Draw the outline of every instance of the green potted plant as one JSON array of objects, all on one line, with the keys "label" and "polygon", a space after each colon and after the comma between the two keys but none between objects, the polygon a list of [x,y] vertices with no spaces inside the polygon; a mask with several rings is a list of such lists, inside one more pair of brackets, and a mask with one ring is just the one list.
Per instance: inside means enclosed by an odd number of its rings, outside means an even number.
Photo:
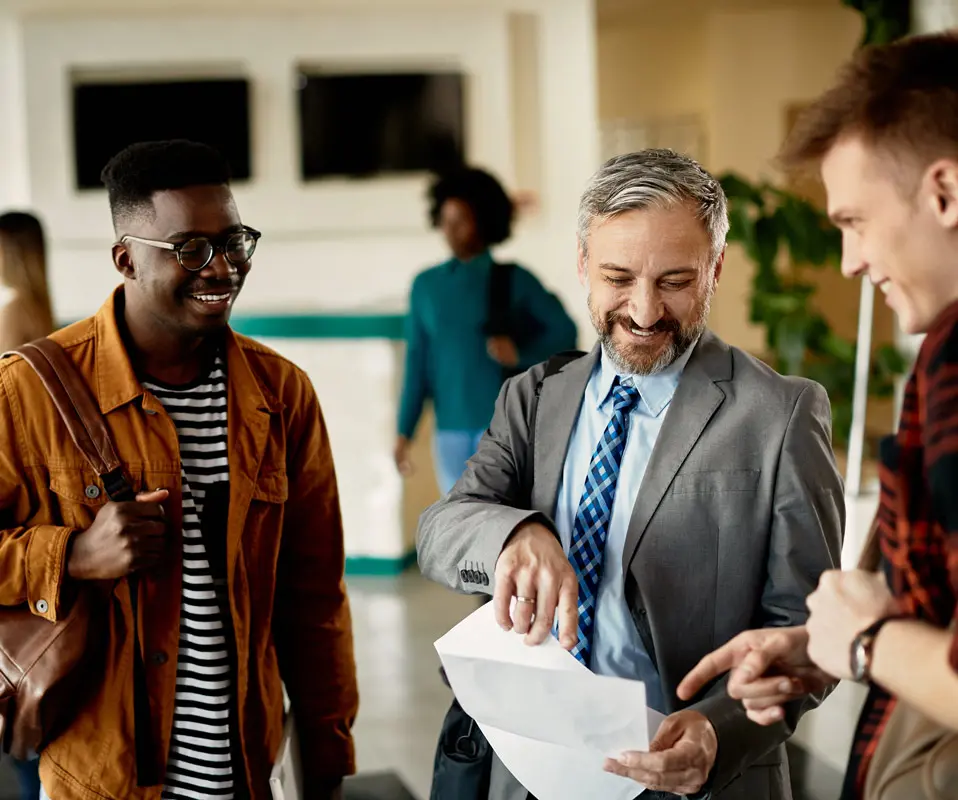
[{"label": "green potted plant", "polygon": [[[838,336],[814,304],[816,287],[801,279],[799,267],[806,266],[818,269],[839,268],[841,255],[841,237],[822,211],[809,201],[766,182],[753,183],[734,173],[726,173],[720,179],[729,199],[730,229],[729,240],[741,243],[755,267],[750,298],[750,320],[765,329],[766,357],[778,371],[808,377],[825,386],[832,405],[834,441],[842,447],[847,443],[851,425],[855,367],[855,342]],[[911,0],[840,0],[863,15],[864,26],[862,45],[887,43],[908,34],[911,21]],[[892,397],[896,378],[908,367],[905,358],[894,346],[884,345],[873,352],[868,385],[870,396]]]}]

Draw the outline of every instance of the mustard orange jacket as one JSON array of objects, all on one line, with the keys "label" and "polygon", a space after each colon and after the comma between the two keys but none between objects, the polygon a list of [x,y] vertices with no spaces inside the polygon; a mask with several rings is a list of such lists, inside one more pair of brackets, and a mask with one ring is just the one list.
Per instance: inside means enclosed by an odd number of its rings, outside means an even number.
[{"label": "mustard orange jacket", "polygon": [[[283,734],[284,682],[296,717],[308,782],[349,775],[355,770],[351,727],[358,705],[350,614],[344,583],[344,544],[333,459],[318,400],[306,375],[290,362],[260,344],[229,331],[226,336],[230,491],[226,551],[230,608],[238,656],[234,687],[247,784],[254,800],[269,798],[268,776]],[[65,562],[70,537],[89,526],[107,499],[104,488],[68,435],[43,386],[30,367],[17,356],[0,363],[0,605],[28,604],[33,613],[53,621],[65,614],[72,588]],[[172,726],[179,630],[181,575],[181,470],[177,431],[160,402],[140,385],[122,341],[115,316],[121,288],[94,317],[70,326],[52,335],[64,347],[92,388],[135,489],[168,488],[170,556],[163,566],[141,574],[139,600],[156,764],[166,764]],[[42,753],[40,778],[54,800],[154,800],[162,789],[136,787],[132,702],[132,610],[127,580],[88,584],[104,597],[105,650],[88,678],[94,690],[68,726]]]}]

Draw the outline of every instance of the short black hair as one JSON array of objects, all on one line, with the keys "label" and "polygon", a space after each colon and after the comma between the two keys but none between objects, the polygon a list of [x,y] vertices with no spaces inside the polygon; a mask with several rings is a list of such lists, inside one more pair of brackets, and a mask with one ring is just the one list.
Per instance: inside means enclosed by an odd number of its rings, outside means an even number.
[{"label": "short black hair", "polygon": [[112,158],[101,173],[101,179],[108,191],[110,206],[115,225],[121,219],[138,214],[152,207],[151,201],[154,193],[196,186],[217,185],[229,185],[231,176],[228,163],[223,155],[211,146],[182,139],[134,143]]},{"label": "short black hair", "polygon": [[433,227],[438,227],[442,205],[449,199],[458,199],[470,206],[475,217],[479,237],[485,245],[490,246],[502,243],[510,237],[515,208],[512,201],[497,179],[482,169],[465,167],[438,177],[430,189],[430,216]]}]

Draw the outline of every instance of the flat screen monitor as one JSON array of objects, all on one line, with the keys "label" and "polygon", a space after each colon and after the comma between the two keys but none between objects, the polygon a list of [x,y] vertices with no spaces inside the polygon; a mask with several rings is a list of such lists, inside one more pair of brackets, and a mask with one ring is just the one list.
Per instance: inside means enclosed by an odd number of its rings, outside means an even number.
[{"label": "flat screen monitor", "polygon": [[461,164],[464,156],[464,116],[463,75],[455,72],[418,73],[377,73],[347,74],[303,71],[300,75],[299,104],[299,122],[301,149],[301,173],[304,181],[332,177],[361,177],[429,171],[440,172]]},{"label": "flat screen monitor", "polygon": [[251,176],[249,83],[245,78],[124,82],[75,82],[73,88],[73,126],[76,184],[79,189],[100,188],[100,171],[112,157],[127,146],[137,142],[183,138],[215,146],[229,162],[233,180],[245,181]]}]

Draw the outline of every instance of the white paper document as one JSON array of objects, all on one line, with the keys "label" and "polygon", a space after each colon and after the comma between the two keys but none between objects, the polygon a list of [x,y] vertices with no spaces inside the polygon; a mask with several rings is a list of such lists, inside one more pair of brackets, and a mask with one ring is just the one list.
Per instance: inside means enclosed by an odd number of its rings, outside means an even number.
[{"label": "white paper document", "polygon": [[593,674],[550,636],[540,647],[525,646],[522,636],[501,630],[496,622],[492,603],[487,603],[434,643],[459,704],[475,719],[501,761],[538,800],[579,800],[583,797],[600,797],[604,800],[632,800],[645,788],[633,781],[603,771],[604,757],[615,757],[627,750],[646,750],[664,715],[647,708],[644,683]]}]

